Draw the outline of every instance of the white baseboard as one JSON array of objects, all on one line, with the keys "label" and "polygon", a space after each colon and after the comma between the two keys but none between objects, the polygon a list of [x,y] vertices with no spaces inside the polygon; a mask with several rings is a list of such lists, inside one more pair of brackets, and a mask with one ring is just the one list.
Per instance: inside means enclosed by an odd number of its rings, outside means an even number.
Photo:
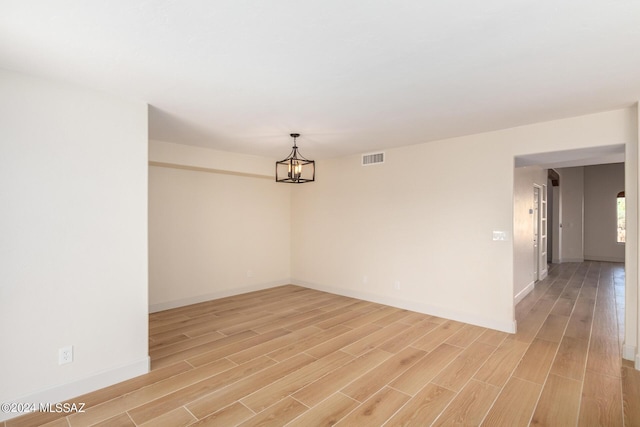
[{"label": "white baseboard", "polygon": [[464,312],[461,312],[414,301],[410,301],[393,298],[383,297],[368,293],[331,287],[293,279],[291,283],[296,285],[331,293],[386,305],[453,320],[510,333],[516,333],[516,325],[515,321],[502,321],[495,319],[487,318]]},{"label": "white baseboard", "polygon": [[580,263],[584,262],[584,258],[563,258],[561,262],[564,263],[570,263],[568,262],[575,263]]},{"label": "white baseboard", "polygon": [[542,270],[539,275],[539,279],[537,280],[544,280],[548,275],[548,268],[546,268]]},{"label": "white baseboard", "polygon": [[151,304],[149,306],[149,312],[152,313],[199,303],[217,299],[241,294],[261,290],[283,285],[291,282],[289,278],[281,280],[242,287],[223,290],[206,294],[198,295],[175,300]]},{"label": "white baseboard", "polygon": [[596,261],[607,262],[624,263],[625,261],[624,256],[622,257],[617,257],[597,256],[585,255],[584,259],[588,261]]},{"label": "white baseboard", "polygon": [[535,286],[535,282],[532,281],[523,289],[516,295],[514,297],[514,305],[518,304],[518,303],[528,295],[533,290]]},{"label": "white baseboard", "polygon": [[[148,356],[140,359],[129,364],[103,371],[85,378],[39,391],[4,403],[31,403],[29,404],[49,403],[53,404],[65,401],[69,401],[74,398],[93,391],[148,373],[150,369],[150,359]],[[23,415],[25,413],[8,413],[0,412],[0,422]],[[84,402],[71,402],[79,404]]]}]

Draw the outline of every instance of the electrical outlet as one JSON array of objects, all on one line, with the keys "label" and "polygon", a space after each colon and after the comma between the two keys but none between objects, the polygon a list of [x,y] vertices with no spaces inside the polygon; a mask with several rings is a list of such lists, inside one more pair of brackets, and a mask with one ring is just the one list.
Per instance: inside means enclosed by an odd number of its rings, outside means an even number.
[{"label": "electrical outlet", "polygon": [[253,272],[250,268],[249,270],[247,270],[246,274],[247,278],[249,278],[253,277]]},{"label": "electrical outlet", "polygon": [[59,365],[61,365],[73,362],[73,346],[65,346],[67,347],[60,348],[59,351]]},{"label": "electrical outlet", "polygon": [[365,274],[362,279],[362,283],[365,284],[369,283],[368,282],[368,278]]},{"label": "electrical outlet", "polygon": [[395,281],[394,284],[394,289],[396,290],[400,290],[401,286],[400,288],[400,281]]}]

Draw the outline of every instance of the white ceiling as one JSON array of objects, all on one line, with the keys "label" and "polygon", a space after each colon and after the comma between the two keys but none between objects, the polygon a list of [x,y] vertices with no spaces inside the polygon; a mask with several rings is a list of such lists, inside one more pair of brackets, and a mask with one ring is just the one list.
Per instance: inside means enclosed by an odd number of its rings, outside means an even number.
[{"label": "white ceiling", "polygon": [[0,0],[0,68],[63,80],[142,100],[150,104],[150,138],[272,157],[283,157],[289,152],[291,131],[303,134],[297,143],[307,158],[325,158],[429,141],[629,106],[640,99],[640,0],[385,0],[262,1],[232,0],[108,0]]},{"label": "white ceiling", "polygon": [[546,168],[559,168],[594,165],[598,164],[621,163],[625,162],[625,144],[617,144],[613,145],[579,149],[558,151],[519,156],[515,157],[515,167],[533,166],[534,165]]}]

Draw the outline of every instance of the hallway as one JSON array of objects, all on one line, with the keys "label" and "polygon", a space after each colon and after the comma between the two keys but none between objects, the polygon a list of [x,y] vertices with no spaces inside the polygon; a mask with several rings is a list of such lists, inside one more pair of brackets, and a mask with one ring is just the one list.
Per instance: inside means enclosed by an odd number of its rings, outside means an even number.
[{"label": "hallway", "polygon": [[[640,373],[634,370],[631,362],[621,360],[621,349],[624,333],[625,272],[623,263],[586,262],[554,265],[546,279],[537,283],[535,288],[516,308],[518,331],[515,340],[531,343],[512,377],[536,383],[528,387],[531,391],[531,404],[535,406],[532,425],[587,425],[626,426],[640,425],[640,410],[638,403],[640,396]],[[519,398],[509,403],[526,409],[526,395],[521,394]],[[500,420],[499,401],[492,409]],[[536,397],[541,386],[542,390],[540,397]]]}]

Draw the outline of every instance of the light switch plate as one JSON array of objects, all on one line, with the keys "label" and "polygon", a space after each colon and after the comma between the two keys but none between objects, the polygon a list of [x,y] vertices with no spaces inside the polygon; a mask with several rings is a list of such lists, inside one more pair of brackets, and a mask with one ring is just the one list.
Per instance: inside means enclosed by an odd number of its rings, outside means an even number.
[{"label": "light switch plate", "polygon": [[493,240],[496,241],[506,241],[507,239],[507,233],[503,231],[493,231]]}]

